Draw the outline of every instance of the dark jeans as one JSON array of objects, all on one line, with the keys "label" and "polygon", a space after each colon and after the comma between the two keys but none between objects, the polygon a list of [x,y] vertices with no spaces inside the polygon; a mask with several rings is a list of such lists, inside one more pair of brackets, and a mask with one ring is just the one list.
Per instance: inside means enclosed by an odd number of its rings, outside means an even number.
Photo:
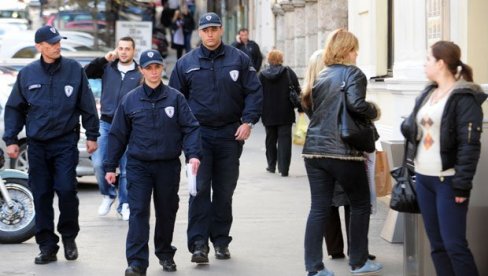
[{"label": "dark jeans", "polygon": [[363,265],[367,261],[368,253],[368,241],[369,221],[371,209],[369,187],[364,162],[326,158],[305,158],[305,164],[309,181],[311,193],[311,207],[306,226],[305,241],[305,265],[307,271],[318,271],[324,268],[323,259],[323,236],[327,229],[326,221],[328,220],[332,198],[334,194],[334,186],[336,181],[338,181],[349,198],[351,208],[350,235],[350,257],[349,264],[354,267]]},{"label": "dark jeans", "polygon": [[452,177],[444,177],[444,182],[438,177],[416,174],[416,182],[418,201],[425,227],[431,246],[431,256],[438,275],[447,276],[453,275],[474,276],[479,275],[473,256],[468,246],[466,238],[466,226],[468,206],[468,200],[461,204],[455,203],[455,197],[452,187]]},{"label": "dark jeans", "polygon": [[[329,216],[327,220],[324,234],[328,255],[333,255],[344,254],[344,242],[339,211],[339,207],[331,206]],[[344,212],[346,232],[347,247],[348,249],[347,255],[349,255],[349,235],[350,213],[350,206],[345,204],[344,208]]]},{"label": "dark jeans", "polygon": [[179,189],[181,166],[180,159],[155,161],[143,161],[137,160],[128,156],[127,168],[128,192],[128,198],[130,209],[129,227],[126,244],[126,257],[129,265],[138,266],[145,269],[148,265],[149,251],[148,246],[150,227],[149,228],[151,195],[154,190],[154,206],[156,221],[155,225],[154,238],[155,255],[161,260],[173,258],[176,248],[171,245],[172,241],[175,222],[179,201],[178,191]]},{"label": "dark jeans", "polygon": [[239,161],[242,151],[243,143],[234,139],[228,139],[233,136],[239,124],[218,128],[201,127],[203,155],[197,176],[197,196],[190,196],[189,207],[189,219],[187,232],[188,238],[188,247],[191,253],[196,242],[208,243],[208,238],[216,246],[227,246],[233,238],[229,235],[233,219],[232,212],[232,199],[234,191],[236,187],[239,174]]},{"label": "dark jeans", "polygon": [[48,142],[42,142],[30,140],[28,145],[29,167],[29,184],[33,191],[36,216],[36,241],[39,245],[41,251],[46,252],[57,252],[59,248],[58,244],[59,238],[54,231],[54,215],[53,202],[54,192],[58,196],[59,218],[57,226],[57,230],[61,234],[63,241],[75,239],[79,231],[79,225],[78,221],[79,211],[79,201],[77,194],[76,167],[78,163],[79,154],[77,144],[79,136],[76,132]]},{"label": "dark jeans", "polygon": [[276,163],[278,163],[278,171],[284,174],[288,174],[291,158],[292,137],[291,133],[292,125],[278,125],[276,126],[266,126],[266,138],[265,142],[266,148],[266,156],[269,170],[274,171],[276,167]]},{"label": "dark jeans", "polygon": [[184,33],[185,53],[187,53],[191,51],[192,49],[191,41],[192,35],[193,32],[188,32],[190,33]]}]

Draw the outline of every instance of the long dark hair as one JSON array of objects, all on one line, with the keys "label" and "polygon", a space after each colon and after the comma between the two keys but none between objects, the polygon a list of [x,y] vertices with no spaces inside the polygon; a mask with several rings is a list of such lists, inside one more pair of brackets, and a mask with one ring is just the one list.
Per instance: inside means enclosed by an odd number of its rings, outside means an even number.
[{"label": "long dark hair", "polygon": [[[461,77],[465,80],[471,82],[473,81],[473,73],[472,69],[469,65],[465,64],[461,61],[461,51],[458,45],[450,41],[438,41],[431,46],[432,53],[433,57],[437,60],[443,60],[447,66],[449,71],[458,79]],[[458,73],[458,66],[461,69]]]}]

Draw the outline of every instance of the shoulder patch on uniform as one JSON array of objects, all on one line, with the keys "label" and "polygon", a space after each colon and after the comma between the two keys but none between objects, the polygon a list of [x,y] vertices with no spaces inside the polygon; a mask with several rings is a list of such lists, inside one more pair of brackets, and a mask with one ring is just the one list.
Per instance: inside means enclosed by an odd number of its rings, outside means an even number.
[{"label": "shoulder patch on uniform", "polygon": [[200,68],[198,67],[194,68],[196,67],[192,68],[191,68],[186,71],[186,73],[189,73],[193,71],[200,70]]},{"label": "shoulder patch on uniform", "polygon": [[41,84],[33,84],[32,86],[31,84],[28,88],[28,90],[32,90],[36,89],[41,88]]},{"label": "shoulder patch on uniform", "polygon": [[174,108],[173,106],[169,106],[164,109],[166,114],[169,118],[173,118],[174,114]]},{"label": "shoulder patch on uniform", "polygon": [[67,85],[64,87],[65,93],[65,94],[68,98],[69,97],[72,95],[74,89],[73,86],[69,85]]},{"label": "shoulder patch on uniform", "polygon": [[230,76],[234,82],[237,81],[237,80],[239,76],[239,71],[237,70],[232,70],[229,72]]}]

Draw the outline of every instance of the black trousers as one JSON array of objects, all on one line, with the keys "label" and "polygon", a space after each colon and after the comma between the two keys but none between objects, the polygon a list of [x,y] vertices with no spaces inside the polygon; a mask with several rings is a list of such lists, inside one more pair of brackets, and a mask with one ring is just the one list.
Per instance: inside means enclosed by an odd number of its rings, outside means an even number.
[{"label": "black trousers", "polygon": [[179,198],[178,194],[180,179],[181,165],[179,159],[154,161],[143,161],[132,158],[128,156],[127,168],[127,178],[128,182],[127,186],[130,211],[129,225],[126,243],[126,256],[128,265],[147,268],[149,264],[149,249],[148,245],[150,230],[150,209],[151,195],[153,195],[155,216],[154,245],[155,254],[159,260],[172,259],[177,249],[172,245],[173,234],[176,216],[179,205]]},{"label": "black trousers", "polygon": [[[336,255],[344,253],[344,243],[343,239],[341,223],[339,211],[339,207],[331,206],[329,216],[326,222],[327,227],[325,227],[324,237],[325,239],[328,255]],[[347,246],[348,250],[347,255],[349,255],[349,234],[350,212],[350,208],[349,204],[344,206],[346,232]]]},{"label": "black trousers", "polygon": [[237,184],[239,173],[240,158],[243,147],[243,143],[234,139],[229,139],[236,131],[238,124],[232,124],[219,128],[201,127],[203,156],[197,176],[197,195],[189,198],[189,217],[187,233],[188,237],[188,248],[190,252],[193,252],[195,244],[200,243],[207,244],[209,239],[216,246],[222,247],[228,246],[232,239],[230,232],[233,220],[232,208],[233,194]]},{"label": "black trousers", "polygon": [[53,203],[54,194],[58,195],[58,207],[60,212],[57,227],[58,232],[61,234],[63,242],[73,240],[76,238],[80,228],[78,220],[79,212],[79,201],[77,193],[76,167],[78,163],[79,155],[77,144],[79,137],[79,133],[71,133],[50,141],[46,142],[30,140],[28,146],[29,166],[29,185],[32,187],[36,214],[36,232],[35,237],[41,251],[50,253],[58,251],[58,247],[59,237],[56,235],[54,222],[55,218]]},{"label": "black trousers", "polygon": [[276,164],[278,164],[278,171],[283,174],[288,174],[291,159],[291,155],[292,137],[291,133],[292,125],[288,125],[265,126],[266,134],[266,138],[265,142],[266,148],[266,156],[269,170],[273,172],[276,168]]}]

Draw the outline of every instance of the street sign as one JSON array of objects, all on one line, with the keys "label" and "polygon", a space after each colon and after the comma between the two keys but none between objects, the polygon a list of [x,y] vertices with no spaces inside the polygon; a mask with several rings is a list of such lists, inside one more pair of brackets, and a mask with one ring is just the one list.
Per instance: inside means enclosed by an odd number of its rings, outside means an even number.
[{"label": "street sign", "polygon": [[124,21],[116,21],[116,41],[123,37],[128,36],[132,37],[135,41],[136,53],[136,60],[138,60],[140,55],[143,51],[148,50],[152,48],[152,22],[145,22],[147,21],[142,22]]}]

